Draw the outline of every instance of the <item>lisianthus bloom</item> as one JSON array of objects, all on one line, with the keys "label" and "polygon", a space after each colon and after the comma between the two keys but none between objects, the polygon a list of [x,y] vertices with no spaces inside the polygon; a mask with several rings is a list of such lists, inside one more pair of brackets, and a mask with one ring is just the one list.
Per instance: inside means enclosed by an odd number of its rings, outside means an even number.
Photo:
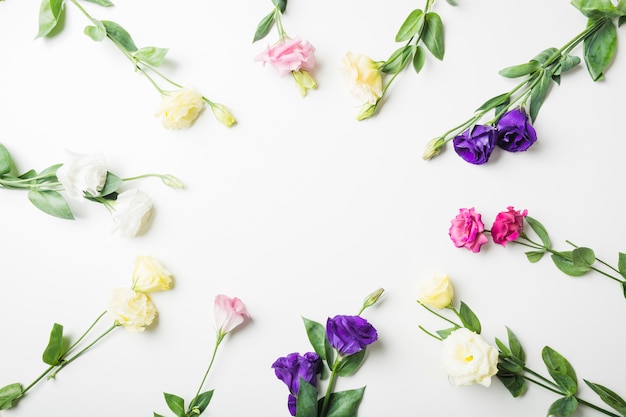
[{"label": "lisianthus bloom", "polygon": [[380,69],[380,64],[374,61],[370,57],[364,55],[347,52],[341,64],[341,69],[345,80],[351,94],[358,99],[371,105],[375,105],[381,97],[383,92],[382,79],[382,75]]},{"label": "lisianthus bloom", "polygon": [[243,302],[236,297],[232,298],[221,294],[216,296],[214,303],[214,314],[215,324],[219,335],[222,337],[244,322],[246,318],[249,318],[250,316]]},{"label": "lisianthus bloom", "polygon": [[272,365],[277,378],[285,383],[289,389],[290,393],[288,399],[288,408],[292,416],[296,416],[296,397],[299,391],[300,383],[300,378],[317,388],[317,376],[322,370],[322,363],[321,358],[315,353],[309,352],[302,355],[295,353],[288,354],[287,356],[278,358]]},{"label": "lisianthus bloom", "polygon": [[122,288],[113,291],[108,301],[107,313],[116,323],[121,325],[131,332],[136,332],[143,331],[147,326],[151,324],[156,316],[157,312],[156,308],[148,295],[142,292],[138,292],[132,289]]},{"label": "lisianthus bloom", "polygon": [[523,108],[516,108],[504,114],[497,122],[497,130],[498,130],[496,142],[499,147],[510,152],[516,152],[525,151],[536,142],[537,138],[535,130],[531,124],[528,116]]},{"label": "lisianthus bloom", "polygon": [[442,309],[450,306],[454,295],[453,287],[449,280],[448,276],[444,274],[435,274],[428,279],[423,281],[418,288],[418,301],[422,304],[438,309]]},{"label": "lisianthus bloom", "polygon": [[104,186],[106,181],[107,173],[104,156],[100,153],[83,154],[67,151],[66,161],[58,169],[56,173],[58,179],[67,193],[71,198],[82,199],[86,193],[92,196],[97,196]]},{"label": "lisianthus bloom", "polygon": [[151,256],[137,256],[134,269],[132,276],[132,288],[136,291],[147,293],[157,291],[168,290],[171,288],[172,280],[172,274],[163,266],[159,260]]},{"label": "lisianthus bloom", "polygon": [[152,217],[153,205],[151,200],[148,195],[141,191],[136,189],[130,189],[119,194],[113,206],[112,218],[115,225],[113,231],[118,233],[124,237],[133,237],[140,234],[146,230],[150,223]]},{"label": "lisianthus bloom", "polygon": [[162,101],[156,112],[156,117],[161,117],[163,126],[168,129],[180,129],[190,127],[200,114],[203,109],[204,103],[203,95],[191,88],[182,88],[178,90],[165,92],[162,97]]},{"label": "lisianthus bloom", "polygon": [[465,328],[459,328],[453,332],[443,340],[442,356],[441,356],[443,367],[456,386],[470,385],[476,383],[489,388],[491,381],[491,377],[497,373],[498,353],[497,349],[484,341],[480,335]]},{"label": "lisianthus bloom", "polygon": [[255,60],[263,63],[263,65],[270,63],[282,77],[294,71],[310,71],[314,69],[316,63],[314,54],[315,48],[307,41],[297,37],[292,39],[287,38],[279,41],[272,46],[268,45],[265,51],[255,57]]},{"label": "lisianthus bloom", "polygon": [[491,230],[491,234],[494,242],[506,247],[506,243],[517,239],[523,230],[524,217],[527,217],[527,210],[523,210],[523,212],[516,210],[511,206],[509,206],[506,211],[498,213],[492,226]]},{"label": "lisianthus bloom", "polygon": [[340,355],[345,356],[357,353],[376,341],[378,337],[376,329],[362,317],[358,316],[338,315],[332,318],[328,318],[326,326],[326,335],[330,345],[338,351]]},{"label": "lisianthus bloom", "polygon": [[459,156],[467,162],[478,165],[486,163],[495,147],[497,132],[492,126],[486,125],[475,125],[453,138],[453,143],[455,151]]},{"label": "lisianthus bloom", "polygon": [[484,234],[484,223],[482,222],[480,213],[476,213],[473,207],[469,209],[465,208],[461,208],[458,215],[451,221],[451,225],[449,229],[449,235],[456,247],[464,247],[474,253],[479,252],[482,245],[487,243],[488,239]]}]

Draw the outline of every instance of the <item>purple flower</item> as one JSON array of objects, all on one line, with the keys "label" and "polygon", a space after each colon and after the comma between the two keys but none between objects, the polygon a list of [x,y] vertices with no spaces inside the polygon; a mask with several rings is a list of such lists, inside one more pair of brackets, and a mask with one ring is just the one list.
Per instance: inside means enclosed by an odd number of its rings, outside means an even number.
[{"label": "purple flower", "polygon": [[337,350],[341,356],[346,356],[356,353],[364,349],[368,345],[376,341],[378,336],[375,328],[360,316],[348,316],[338,315],[327,320],[326,329],[326,334],[331,346]]},{"label": "purple flower", "polygon": [[487,162],[496,144],[496,130],[492,126],[484,125],[475,125],[468,129],[461,134],[456,136],[453,140],[454,149],[459,156],[466,161],[473,164],[483,164]]},{"label": "purple flower", "polygon": [[289,354],[285,357],[278,358],[272,365],[278,379],[282,381],[288,386],[290,393],[288,399],[288,408],[292,416],[296,416],[296,397],[298,393],[300,384],[300,378],[317,388],[317,376],[322,370],[322,362],[320,358],[316,353],[308,352],[303,356],[298,353],[293,353]]},{"label": "purple flower", "polygon": [[518,152],[526,150],[535,143],[537,139],[535,130],[529,121],[527,114],[523,108],[516,108],[505,113],[499,120],[497,124],[498,133],[496,142],[499,147],[510,152]]}]

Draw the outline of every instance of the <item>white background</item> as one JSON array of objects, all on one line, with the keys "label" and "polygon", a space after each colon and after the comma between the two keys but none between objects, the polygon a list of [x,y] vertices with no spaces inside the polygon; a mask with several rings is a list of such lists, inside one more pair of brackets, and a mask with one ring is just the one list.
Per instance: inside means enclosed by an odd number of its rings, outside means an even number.
[{"label": "white background", "polygon": [[[275,30],[264,40],[251,44],[256,24],[272,9],[271,1],[120,0],[109,10],[84,2],[95,18],[117,21],[129,31],[138,45],[171,48],[163,72],[231,108],[240,123],[228,130],[216,121],[208,109],[188,131],[166,131],[154,115],[161,97],[110,42],[95,43],[81,33],[88,21],[69,3],[62,33],[52,38],[35,40],[39,2],[10,0],[0,3],[0,141],[10,150],[21,172],[63,162],[66,148],[80,152],[103,151],[113,173],[126,177],[149,172],[171,173],[184,181],[186,190],[171,190],[154,178],[134,184],[152,196],[157,211],[150,231],[141,237],[126,239],[111,234],[111,217],[101,205],[71,201],[76,221],[58,220],[35,209],[22,191],[0,190],[0,327],[0,385],[18,382],[27,385],[46,368],[40,359],[54,321],[64,324],[67,335],[76,338],[103,309],[110,289],[129,286],[136,255],[157,256],[176,278],[174,290],[152,297],[160,313],[157,324],[139,335],[119,329],[53,379],[34,387],[6,416],[151,416],[153,411],[169,415],[162,391],[192,398],[207,366],[214,341],[213,298],[220,292],[244,300],[253,320],[226,338],[204,389],[216,388],[206,415],[287,417],[287,389],[269,367],[278,356],[311,350],[300,316],[323,322],[328,316],[357,313],[363,297],[380,286],[387,290],[382,302],[364,314],[380,333],[358,373],[338,381],[337,390],[367,386],[358,416],[543,416],[556,396],[534,385],[523,398],[513,399],[496,378],[490,387],[454,387],[439,365],[440,344],[417,329],[420,324],[434,330],[444,326],[415,302],[418,282],[438,271],[450,275],[458,296],[481,317],[484,339],[506,338],[506,325],[515,331],[527,352],[529,367],[544,372],[539,352],[547,344],[567,357],[580,376],[626,395],[623,318],[626,307],[619,285],[594,273],[574,280],[559,272],[548,258],[530,265],[521,246],[486,245],[478,255],[453,246],[446,231],[460,207],[476,207],[489,227],[496,214],[510,205],[526,210],[548,228],[556,249],[568,249],[565,239],[594,248],[598,256],[615,266],[619,250],[624,251],[623,190],[625,59],[621,46],[604,82],[593,83],[583,65],[564,76],[560,87],[553,88],[536,122],[539,140],[527,153],[511,154],[497,149],[487,166],[467,165],[451,149],[427,163],[420,158],[426,142],[467,118],[486,99],[509,90],[517,83],[498,76],[499,69],[526,61],[547,47],[560,47],[585,28],[586,19],[566,1],[526,0],[460,1],[456,8],[440,0],[433,7],[444,20],[447,53],[442,63],[429,57],[421,74],[408,70],[398,77],[376,117],[359,123],[354,118],[360,104],[348,94],[338,68],[347,50],[384,61],[396,47],[395,33],[411,10],[423,7],[422,1],[291,1],[283,20],[288,35],[306,38],[316,47],[318,89],[302,99],[293,81],[252,59],[277,38]],[[581,387],[581,397],[600,403],[587,387]],[[597,415],[583,408],[575,416]]]}]

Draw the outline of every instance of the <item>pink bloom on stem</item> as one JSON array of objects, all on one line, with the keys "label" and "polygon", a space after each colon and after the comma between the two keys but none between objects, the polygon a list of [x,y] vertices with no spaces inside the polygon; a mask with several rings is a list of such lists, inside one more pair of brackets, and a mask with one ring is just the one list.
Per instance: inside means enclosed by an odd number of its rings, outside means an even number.
[{"label": "pink bloom on stem", "polygon": [[506,243],[517,239],[523,230],[523,225],[524,219],[527,215],[527,210],[523,210],[523,212],[517,211],[512,206],[508,206],[506,211],[498,213],[492,226],[491,230],[491,234],[494,242],[506,247]]},{"label": "pink bloom on stem", "polygon": [[243,302],[239,299],[235,297],[231,298],[225,295],[216,295],[214,306],[215,322],[219,334],[223,336],[230,332],[243,323],[245,319],[250,317],[250,316]]},{"label": "pink bloom on stem", "polygon": [[488,239],[484,234],[484,225],[481,219],[481,213],[476,213],[474,208],[461,208],[458,215],[451,221],[451,226],[449,229],[449,235],[456,247],[464,247],[475,253],[479,252],[482,245],[487,243]]},{"label": "pink bloom on stem", "polygon": [[301,70],[310,71],[315,67],[315,57],[314,55],[315,49],[308,41],[304,41],[297,37],[292,39],[281,40],[272,46],[268,46],[266,50],[255,57],[255,61],[260,61],[264,63],[270,63],[278,71],[279,75],[283,76],[292,72]]}]

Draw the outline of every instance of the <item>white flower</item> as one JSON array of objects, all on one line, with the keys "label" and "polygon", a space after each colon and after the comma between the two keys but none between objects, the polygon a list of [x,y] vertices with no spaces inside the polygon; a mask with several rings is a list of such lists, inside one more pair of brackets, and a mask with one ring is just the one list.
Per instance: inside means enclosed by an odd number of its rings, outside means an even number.
[{"label": "white flower", "polygon": [[80,199],[84,198],[84,193],[88,193],[93,196],[98,195],[104,186],[106,181],[107,173],[104,156],[100,153],[86,154],[81,154],[67,151],[67,157],[65,162],[56,172],[58,179],[67,193],[71,198]]},{"label": "white flower", "polygon": [[203,108],[204,104],[203,96],[198,92],[191,88],[182,88],[175,91],[169,91],[163,94],[161,103],[155,114],[161,117],[163,126],[168,129],[180,129],[190,127],[200,114]]},{"label": "white flower", "polygon": [[144,293],[125,288],[113,290],[109,298],[107,312],[110,317],[117,323],[123,326],[128,330],[132,332],[136,332],[143,331],[145,327],[151,324],[156,316],[157,312],[156,308],[148,295]]},{"label": "white flower", "polygon": [[352,95],[362,101],[374,105],[382,95],[382,75],[380,71],[380,66],[370,58],[364,55],[347,52],[342,62],[341,69],[345,80]]},{"label": "white flower", "polygon": [[123,192],[118,195],[113,207],[112,218],[115,225],[113,231],[118,233],[124,237],[133,237],[142,233],[146,230],[149,225],[152,218],[153,208],[152,202],[148,195],[141,191],[136,189],[132,189]]},{"label": "white flower", "polygon": [[461,328],[452,332],[448,337],[443,340],[442,359],[443,367],[456,386],[469,385],[476,383],[489,388],[491,381],[491,377],[497,373],[498,353],[497,349],[484,341],[480,335],[465,328]]},{"label": "white flower", "polygon": [[135,266],[132,277],[133,284],[132,288],[136,291],[145,292],[151,292],[155,291],[168,290],[171,288],[172,278],[172,274],[161,264],[159,260],[151,256],[138,256],[136,260]]},{"label": "white flower", "polygon": [[434,308],[441,309],[448,307],[451,303],[454,295],[452,284],[451,284],[447,275],[441,274],[435,274],[428,279],[423,281],[418,288],[418,301],[421,303]]}]

